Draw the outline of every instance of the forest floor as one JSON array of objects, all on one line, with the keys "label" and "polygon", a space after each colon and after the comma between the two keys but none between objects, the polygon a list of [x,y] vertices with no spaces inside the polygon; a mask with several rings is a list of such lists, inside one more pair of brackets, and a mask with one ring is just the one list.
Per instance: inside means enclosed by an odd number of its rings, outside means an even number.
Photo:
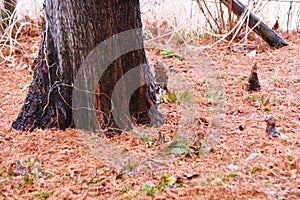
[{"label": "forest floor", "polygon": [[[213,99],[201,76],[184,59],[173,57],[170,53],[152,49],[146,50],[150,66],[160,59],[167,66],[173,65],[177,69],[177,73],[189,82],[197,95],[197,108],[201,116],[196,116],[198,129],[196,131],[199,141],[194,141],[193,145],[184,146],[184,155],[169,156],[160,164],[141,168],[137,165],[120,170],[112,166],[87,148],[85,139],[77,130],[69,129],[65,131],[55,130],[35,130],[31,132],[22,132],[11,129],[11,124],[16,118],[23,104],[33,74],[29,66],[38,50],[39,34],[32,35],[29,29],[22,41],[23,45],[22,50],[14,50],[7,61],[1,58],[0,77],[0,199],[152,199],[300,199],[300,40],[300,33],[282,34],[291,45],[277,49],[271,48],[258,38],[248,42],[257,50],[251,53],[240,52],[228,47],[228,43],[223,42],[212,48],[206,49],[207,57],[198,61],[207,59],[217,67],[218,79],[223,85],[225,102],[223,106],[226,115],[222,124],[215,135],[216,143],[209,153],[196,150],[193,146],[198,145],[208,136],[210,127],[212,127]],[[159,145],[158,132],[140,138],[131,136],[130,131],[109,138],[109,142],[120,149],[139,155],[134,162],[143,165],[137,161],[152,152],[164,151],[180,126],[180,116],[185,112],[181,110],[178,98],[175,102],[164,102],[159,105],[164,112],[165,124],[160,130],[167,143]],[[251,69],[255,60],[258,64],[258,72],[262,91],[250,92],[246,90]],[[277,119],[276,125],[280,138],[273,138],[266,134],[266,119],[272,115]],[[197,45],[207,45],[216,42],[214,38],[206,36],[197,39]],[[115,153],[107,146],[107,157]],[[1,53],[6,56],[10,53],[5,47]],[[195,113],[187,113],[192,117]]]}]

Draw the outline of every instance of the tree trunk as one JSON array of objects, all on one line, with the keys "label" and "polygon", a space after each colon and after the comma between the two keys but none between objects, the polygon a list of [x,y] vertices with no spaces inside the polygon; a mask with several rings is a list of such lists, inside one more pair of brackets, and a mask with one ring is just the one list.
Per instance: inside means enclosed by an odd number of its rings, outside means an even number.
[{"label": "tree trunk", "polygon": [[[150,123],[152,119],[162,122],[161,116],[157,111],[155,102],[154,83],[146,58],[142,38],[140,9],[138,0],[119,1],[115,0],[79,0],[75,1],[45,0],[45,14],[42,35],[41,47],[39,53],[39,63],[37,67],[24,104],[18,118],[13,122],[12,128],[31,131],[36,128],[48,128],[57,127],[63,130],[71,126],[88,129],[94,131],[99,128],[103,129],[112,127],[124,129],[129,127],[132,119],[139,123]],[[134,48],[129,52],[119,55],[121,47],[130,42],[134,46],[138,45],[142,48]],[[115,86],[121,82],[121,91],[117,91],[117,102],[112,102]],[[139,84],[131,98],[126,90],[131,90],[130,82]],[[128,80],[124,78],[126,73],[135,69],[137,73]],[[115,123],[116,119],[121,113],[121,119],[128,119],[126,123]],[[118,36],[125,31],[129,32],[129,37],[124,39]],[[105,65],[108,60],[112,61],[106,69]],[[88,110],[84,114],[80,114],[80,110]],[[91,92],[94,99],[88,98]],[[93,119],[93,112],[96,117],[96,123]],[[89,86],[96,82],[96,86]],[[93,91],[84,91],[92,88]],[[118,112],[112,112],[117,108]],[[100,127],[96,124],[100,122]],[[81,91],[83,94],[78,95]]]}]

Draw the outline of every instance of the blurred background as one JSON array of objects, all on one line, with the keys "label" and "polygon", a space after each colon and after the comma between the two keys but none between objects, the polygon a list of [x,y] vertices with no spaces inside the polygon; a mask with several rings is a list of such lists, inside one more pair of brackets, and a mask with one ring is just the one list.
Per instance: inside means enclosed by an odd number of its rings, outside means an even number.
[{"label": "blurred background", "polygon": [[[222,33],[228,31],[228,8],[222,4],[217,0],[206,0],[208,1],[198,0],[141,0],[141,9],[143,14],[144,24],[145,27],[152,25],[160,26],[166,24],[176,29],[192,31],[201,34],[207,32],[214,32],[219,33],[221,28]],[[282,31],[291,31],[300,29],[300,0],[252,0],[248,1],[244,0],[239,0],[244,4],[267,24],[273,27],[277,20],[278,22],[278,29]],[[43,0],[16,0],[16,16],[18,20],[24,19],[26,16],[33,20],[38,20],[41,15],[42,11]],[[1,1],[2,8],[1,10],[3,19],[5,16],[5,10],[3,0]],[[8,4],[14,4],[14,0],[10,1],[4,1]],[[236,19],[234,16],[233,21]]]},{"label": "blurred background", "polygon": [[[209,0],[205,1],[201,0],[141,0],[140,4],[141,8],[144,31],[145,41],[151,41],[163,38],[168,41],[175,38],[179,38],[181,42],[187,44],[188,41],[205,36],[210,36],[215,40],[213,45],[206,45],[205,48],[209,48],[221,41],[229,41],[229,45],[234,42],[247,44],[252,39],[256,40],[258,38],[247,25],[249,18],[249,12],[244,12],[239,18],[229,12],[229,7],[220,2],[232,2],[223,0]],[[29,60],[31,60],[34,54],[37,54],[39,39],[31,39],[34,37],[40,37],[40,33],[43,16],[43,0],[1,0],[0,47],[0,56],[6,61],[11,61],[12,55],[20,51],[23,55],[28,50],[32,52]],[[300,0],[281,0],[283,1],[267,0],[240,0],[250,11],[260,18],[260,20],[275,30],[279,35],[286,34],[293,35],[293,33],[299,34],[300,29]]]}]

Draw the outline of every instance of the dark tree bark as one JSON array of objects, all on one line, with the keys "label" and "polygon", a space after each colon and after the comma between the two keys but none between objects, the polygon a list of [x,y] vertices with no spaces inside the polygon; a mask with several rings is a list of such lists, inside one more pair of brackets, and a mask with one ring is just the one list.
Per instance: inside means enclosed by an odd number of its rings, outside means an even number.
[{"label": "dark tree bark", "polygon": [[[39,63],[35,70],[33,80],[31,84],[24,104],[19,115],[12,125],[13,128],[23,130],[32,130],[36,128],[50,128],[57,127],[62,130],[74,125],[73,114],[74,109],[72,106],[72,94],[76,88],[73,87],[75,78],[80,72],[82,64],[91,52],[99,45],[114,35],[130,30],[135,29],[131,38],[137,38],[136,42],[143,46],[143,42],[141,28],[142,28],[139,4],[139,0],[129,0],[125,1],[111,0],[79,0],[75,1],[69,0],[62,1],[58,0],[45,0],[45,13],[41,39],[41,47],[39,53]],[[138,69],[138,77],[132,77],[134,82],[140,82],[141,86],[134,93],[131,98],[126,96],[125,92],[129,86],[124,84],[121,91],[118,93],[119,103],[122,109],[126,109],[126,102],[130,102],[129,108],[130,110],[128,118],[132,118],[139,123],[149,123],[153,118],[158,121],[162,121],[161,115],[157,112],[155,101],[154,84],[146,58],[145,51],[141,48],[132,51],[122,55],[112,62],[97,82],[97,86],[95,90],[94,102],[84,102],[88,99],[80,99],[87,107],[97,109],[96,116],[102,128],[118,127],[111,115],[112,107],[111,99],[115,86],[124,76],[129,71],[133,69],[137,66],[144,66]],[[96,60],[96,65],[103,65],[104,57],[110,57],[122,47],[122,39],[121,38],[119,42],[111,42],[105,43],[105,52],[98,52]],[[83,81],[88,81],[96,77],[91,77],[85,76]],[[95,122],[82,119],[84,123],[95,123]],[[84,65],[85,69],[92,66]],[[75,128],[85,128],[85,125]],[[76,125],[81,123],[76,121]]]}]

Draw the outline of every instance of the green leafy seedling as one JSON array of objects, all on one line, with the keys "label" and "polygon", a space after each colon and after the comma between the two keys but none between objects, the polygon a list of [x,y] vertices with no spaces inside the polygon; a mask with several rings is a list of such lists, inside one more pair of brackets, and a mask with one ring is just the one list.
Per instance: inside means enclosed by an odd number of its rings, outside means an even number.
[{"label": "green leafy seedling", "polygon": [[269,181],[265,184],[268,186],[272,186],[273,185],[272,181]]},{"label": "green leafy seedling", "polygon": [[257,96],[255,95],[248,95],[247,98],[248,99],[254,102],[257,102],[258,100]]},{"label": "green leafy seedling", "polygon": [[175,183],[176,182],[176,178],[169,176],[167,176],[166,172],[163,172],[161,177],[162,181],[168,184],[169,185],[171,185]]},{"label": "green leafy seedling", "polygon": [[28,165],[29,166],[33,164],[31,163],[33,163],[31,159],[29,158],[26,163],[26,165]]},{"label": "green leafy seedling", "polygon": [[252,167],[250,171],[252,175],[253,173],[254,175],[254,173],[262,168],[262,165],[259,163],[256,164]]},{"label": "green leafy seedling", "polygon": [[219,181],[215,183],[217,184],[216,185],[220,186],[224,184],[223,183]]},{"label": "green leafy seedling", "polygon": [[141,193],[137,192],[134,194],[134,198],[138,198],[140,194]]},{"label": "green leafy seedling", "polygon": [[154,143],[152,139],[153,138],[150,138],[147,134],[143,133],[141,138],[143,142],[148,146],[146,147],[152,147],[152,146]]},{"label": "green leafy seedling", "polygon": [[241,82],[248,79],[248,76],[241,76],[239,77],[237,82]]},{"label": "green leafy seedling", "polygon": [[154,187],[151,187],[146,190],[147,191],[146,195],[147,193],[147,196],[153,196],[154,195],[156,191]]},{"label": "green leafy seedling", "polygon": [[268,99],[263,95],[261,98],[261,103],[262,101],[263,106],[268,106],[270,104],[270,100]]},{"label": "green leafy seedling", "polygon": [[32,185],[33,185],[33,180],[29,178],[31,177],[28,175],[30,174],[26,173],[23,175],[25,184]]},{"label": "green leafy seedling", "polygon": [[43,198],[47,198],[50,197],[51,193],[52,192],[45,191],[41,191],[39,192],[35,194],[34,193],[34,198],[39,198],[39,197]]},{"label": "green leafy seedling", "polygon": [[227,175],[229,177],[236,177],[237,175],[237,173],[236,172],[232,172]]},{"label": "green leafy seedling", "polygon": [[167,183],[163,182],[154,187],[158,190],[161,191],[163,189],[167,188],[168,187]]},{"label": "green leafy seedling", "polygon": [[144,191],[146,191],[147,196],[152,196],[154,195],[156,191],[155,186],[151,181],[147,181],[144,187],[139,190]]},{"label": "green leafy seedling", "polygon": [[180,138],[176,139],[176,138],[166,147],[166,151],[170,154],[181,155],[185,155],[190,152],[192,151],[189,147],[189,140],[185,139],[178,139]]},{"label": "green leafy seedling", "polygon": [[121,193],[125,193],[129,192],[129,188],[125,187],[121,190]]},{"label": "green leafy seedling", "polygon": [[188,91],[184,91],[180,96],[178,100],[179,105],[180,104],[184,102],[188,102],[192,99],[193,95],[193,94]]},{"label": "green leafy seedling", "polygon": [[161,49],[163,55],[164,54],[166,57],[171,58],[175,58],[182,59],[183,57],[183,56],[177,53],[171,51],[165,48],[163,49]]},{"label": "green leafy seedling", "polygon": [[177,98],[176,99],[176,94],[172,92],[166,92],[163,96],[164,100],[167,102],[171,103],[175,103]]},{"label": "green leafy seedling", "polygon": [[12,167],[10,166],[8,169],[8,173],[7,171],[8,176],[17,176],[18,174],[14,171]]}]

